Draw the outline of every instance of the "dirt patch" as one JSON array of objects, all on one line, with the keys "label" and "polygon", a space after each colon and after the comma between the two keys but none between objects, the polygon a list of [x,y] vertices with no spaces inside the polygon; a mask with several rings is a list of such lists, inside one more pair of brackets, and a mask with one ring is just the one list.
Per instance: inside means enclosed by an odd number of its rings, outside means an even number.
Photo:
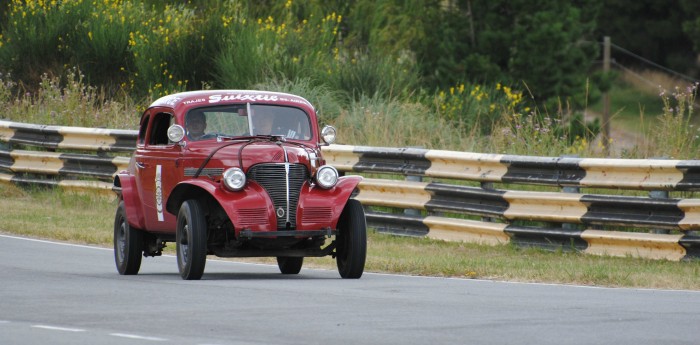
[{"label": "dirt patch", "polygon": [[[630,152],[637,151],[644,147],[646,140],[643,134],[637,131],[631,130],[619,125],[612,121],[610,127],[610,137],[611,141],[609,158],[619,158],[626,152]],[[591,144],[596,153],[602,154],[603,150],[602,137],[602,127],[601,132]],[[602,115],[594,112],[586,111],[584,117],[586,122],[593,121],[597,118],[602,124],[603,121]]]}]

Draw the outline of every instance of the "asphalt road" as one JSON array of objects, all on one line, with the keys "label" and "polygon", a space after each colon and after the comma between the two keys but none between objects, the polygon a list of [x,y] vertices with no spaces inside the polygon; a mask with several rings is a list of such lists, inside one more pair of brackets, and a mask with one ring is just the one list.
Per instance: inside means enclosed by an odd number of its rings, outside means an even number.
[{"label": "asphalt road", "polygon": [[388,344],[700,344],[700,292],[602,288],[400,276],[365,273],[360,280],[342,280],[335,271],[303,269],[299,276],[282,276],[274,266],[208,260],[202,281],[181,281],[173,257],[146,258],[138,276],[118,276],[114,264],[112,250],[40,241],[0,235],[0,344]]}]

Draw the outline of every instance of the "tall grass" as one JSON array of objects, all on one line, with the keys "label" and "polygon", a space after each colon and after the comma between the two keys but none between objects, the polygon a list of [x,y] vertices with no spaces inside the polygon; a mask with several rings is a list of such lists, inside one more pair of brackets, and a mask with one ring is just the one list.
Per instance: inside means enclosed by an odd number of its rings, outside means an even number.
[{"label": "tall grass", "polygon": [[692,121],[698,84],[696,83],[685,88],[677,87],[671,92],[664,90],[661,91],[660,96],[663,101],[663,113],[658,120],[658,124],[653,131],[649,131],[648,141],[653,142],[654,146],[649,146],[649,152],[646,154],[658,157],[666,157],[672,159],[680,159],[686,157],[696,157],[700,144],[700,128],[695,126]]},{"label": "tall grass", "polygon": [[13,93],[13,81],[4,80],[0,74],[0,117],[19,122],[52,125],[135,129],[139,120],[139,108],[135,102],[124,94],[121,98],[112,96],[108,98],[104,91],[86,84],[84,77],[77,69],[73,68],[64,72],[62,76],[53,77],[43,74],[35,92],[27,92]]},{"label": "tall grass", "polygon": [[[561,123],[562,114],[550,117],[529,109],[519,101],[520,97],[508,97],[505,92],[498,96],[498,87],[491,88],[492,95],[486,100],[485,96],[479,99],[479,93],[459,91],[460,87],[433,95],[432,99],[424,95],[413,100],[396,97],[385,98],[378,94],[371,96],[362,94],[357,100],[348,99],[342,90],[333,89],[310,78],[293,80],[265,77],[250,87],[299,94],[313,102],[319,111],[319,122],[326,124],[333,124],[340,130],[339,142],[347,144],[392,147],[409,146],[451,150],[546,156],[577,155],[581,157],[601,157],[602,151],[589,137],[576,132]],[[56,78],[43,74],[35,92],[20,91],[11,75],[0,73],[0,109],[3,118],[21,122],[57,125],[135,129],[140,113],[150,100],[134,100],[124,93],[117,97],[88,84],[83,74],[77,68],[69,68]],[[658,118],[648,120],[655,127],[646,137],[644,146],[623,152],[625,158],[667,157],[677,159],[694,159],[699,148],[699,132],[693,121],[694,117],[693,109],[697,85],[685,89],[677,88],[674,92],[661,94],[665,109]],[[485,134],[478,120],[479,111],[491,112],[492,119],[491,129]],[[483,90],[489,87],[474,85],[471,90]],[[579,116],[572,121],[583,121]]]},{"label": "tall grass", "polygon": [[334,123],[339,131],[339,143],[375,146],[386,146],[391,147],[414,146],[435,149],[446,149],[466,151],[474,151],[478,146],[479,136],[472,135],[465,126],[455,126],[454,123],[433,115],[430,108],[420,103],[402,102],[395,99],[387,100],[377,97],[362,96],[358,101],[352,103],[336,117]]}]

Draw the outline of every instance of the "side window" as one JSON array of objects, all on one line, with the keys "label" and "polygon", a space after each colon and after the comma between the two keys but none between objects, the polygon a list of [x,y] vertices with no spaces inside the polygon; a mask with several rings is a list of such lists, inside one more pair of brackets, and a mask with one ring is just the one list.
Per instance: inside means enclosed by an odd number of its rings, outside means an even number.
[{"label": "side window", "polygon": [[148,125],[150,118],[150,116],[144,116],[142,120],[139,131],[138,138],[138,144],[142,146],[145,142],[146,133]]},{"label": "side window", "polygon": [[159,113],[155,115],[153,120],[153,124],[149,138],[149,145],[166,145],[173,144],[169,140],[167,135],[167,131],[170,126],[174,121],[173,115],[166,113]]}]

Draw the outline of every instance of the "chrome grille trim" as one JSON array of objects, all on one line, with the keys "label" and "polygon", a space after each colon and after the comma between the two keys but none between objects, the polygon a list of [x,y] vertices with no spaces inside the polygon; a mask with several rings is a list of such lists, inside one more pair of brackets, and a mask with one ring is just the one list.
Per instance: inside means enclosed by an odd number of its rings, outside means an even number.
[{"label": "chrome grille trim", "polygon": [[284,217],[277,217],[277,225],[278,229],[285,229],[288,221],[290,224],[291,228],[296,228],[296,212],[302,185],[305,181],[309,179],[309,172],[305,165],[301,164],[277,163],[265,163],[252,166],[248,171],[247,178],[258,183],[266,190],[274,205],[275,210],[281,208],[286,211]]},{"label": "chrome grille trim", "polygon": [[[219,176],[223,175],[224,169],[222,168],[204,168],[200,174],[200,176]],[[184,171],[184,176],[193,176],[197,172],[198,168],[195,168],[191,167],[189,168],[185,168]]]}]

